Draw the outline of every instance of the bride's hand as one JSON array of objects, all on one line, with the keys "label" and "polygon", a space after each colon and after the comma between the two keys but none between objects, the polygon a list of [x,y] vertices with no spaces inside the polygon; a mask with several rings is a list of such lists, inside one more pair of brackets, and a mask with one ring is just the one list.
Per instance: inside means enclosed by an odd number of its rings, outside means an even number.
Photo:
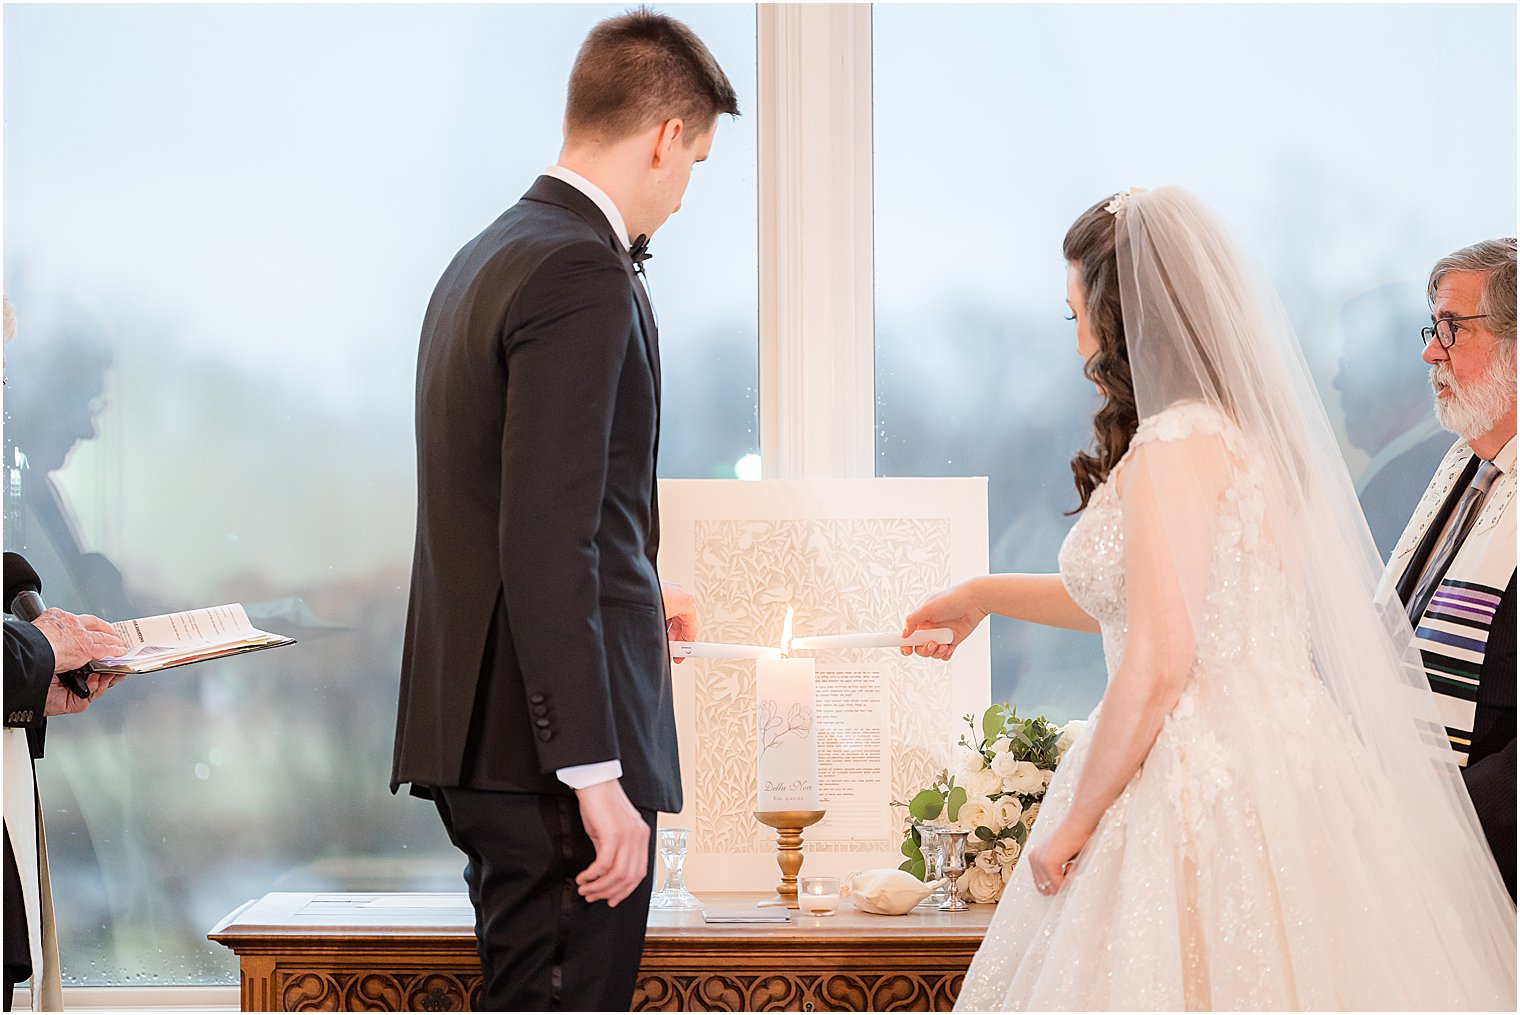
[{"label": "bride's hand", "polygon": [[1024,866],[1028,867],[1038,891],[1043,895],[1052,896],[1058,893],[1074,869],[1077,856],[1086,843],[1088,835],[1079,833],[1070,827],[1069,822],[1061,822],[1050,836],[1043,838],[1033,847],[1024,852],[1022,858]]},{"label": "bride's hand", "polygon": [[928,599],[905,618],[902,636],[906,638],[915,631],[926,628],[946,627],[953,631],[953,641],[948,645],[931,642],[915,647],[904,647],[901,651],[904,656],[915,653],[926,658],[949,660],[958,646],[968,637],[988,614],[978,603],[975,591],[976,579],[972,579],[944,591]]}]

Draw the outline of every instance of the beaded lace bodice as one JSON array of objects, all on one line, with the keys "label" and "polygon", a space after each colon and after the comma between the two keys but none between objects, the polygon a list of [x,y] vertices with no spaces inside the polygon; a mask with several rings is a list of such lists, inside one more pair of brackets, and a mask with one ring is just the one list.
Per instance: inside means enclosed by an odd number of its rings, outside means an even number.
[{"label": "beaded lace bodice", "polygon": [[1179,403],[1143,422],[1124,457],[1094,493],[1086,510],[1071,529],[1059,552],[1059,568],[1064,584],[1075,603],[1100,622],[1110,677],[1122,656],[1127,632],[1122,484],[1126,466],[1142,446],[1154,441],[1179,440],[1198,434],[1216,435],[1222,443],[1232,464],[1231,481],[1222,494],[1216,515],[1212,559],[1202,615],[1197,619],[1198,667],[1226,665],[1269,644],[1273,653],[1297,654],[1307,664],[1302,601],[1291,590],[1266,524],[1267,493],[1245,438],[1221,412],[1199,402]]}]

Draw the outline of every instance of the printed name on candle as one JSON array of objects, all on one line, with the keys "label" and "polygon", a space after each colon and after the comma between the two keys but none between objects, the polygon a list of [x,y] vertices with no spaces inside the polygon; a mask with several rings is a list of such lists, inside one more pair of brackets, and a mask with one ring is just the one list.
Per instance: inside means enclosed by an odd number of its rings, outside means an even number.
[{"label": "printed name on candle", "polygon": [[806,780],[778,781],[766,780],[764,787],[767,792],[812,791],[814,787],[813,782]]}]

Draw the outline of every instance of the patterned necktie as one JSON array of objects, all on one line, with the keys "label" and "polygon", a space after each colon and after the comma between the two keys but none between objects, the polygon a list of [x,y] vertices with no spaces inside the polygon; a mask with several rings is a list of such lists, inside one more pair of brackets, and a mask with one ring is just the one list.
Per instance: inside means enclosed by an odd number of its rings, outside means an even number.
[{"label": "patterned necktie", "polygon": [[1500,472],[1490,461],[1480,460],[1477,471],[1454,511],[1445,533],[1429,557],[1422,576],[1407,605],[1408,615],[1413,626],[1417,628],[1428,604],[1456,553],[1474,523],[1483,502]]}]

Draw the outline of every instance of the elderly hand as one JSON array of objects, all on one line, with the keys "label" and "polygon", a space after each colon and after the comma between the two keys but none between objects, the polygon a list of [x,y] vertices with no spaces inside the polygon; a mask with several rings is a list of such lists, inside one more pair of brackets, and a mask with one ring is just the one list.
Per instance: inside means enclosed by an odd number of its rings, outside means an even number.
[{"label": "elderly hand", "polygon": [[[673,641],[694,641],[697,630],[696,600],[684,587],[675,583],[662,581],[662,590],[667,621],[667,638]],[[684,661],[677,659],[676,664]]]},{"label": "elderly hand", "polygon": [[44,714],[48,716],[82,713],[100,693],[112,686],[121,678],[122,674],[108,674],[92,673],[86,679],[86,685],[91,697],[85,698],[78,697],[55,676],[52,681],[47,693]]},{"label": "elderly hand", "polygon": [[127,651],[127,644],[108,623],[93,615],[74,615],[56,608],[48,608],[32,622],[44,634],[52,648],[55,662],[54,673],[61,673],[80,668],[93,660],[120,655]]}]

